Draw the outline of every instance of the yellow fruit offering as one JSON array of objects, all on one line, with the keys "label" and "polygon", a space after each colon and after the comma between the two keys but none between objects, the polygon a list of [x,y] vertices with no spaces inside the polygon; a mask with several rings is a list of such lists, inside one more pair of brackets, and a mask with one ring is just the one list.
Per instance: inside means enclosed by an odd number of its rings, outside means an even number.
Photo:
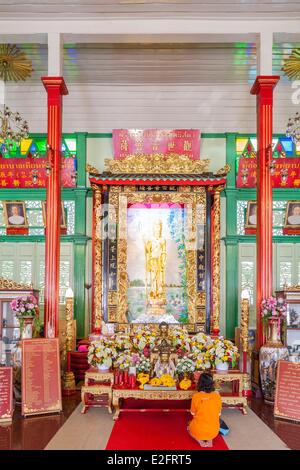
[{"label": "yellow fruit offering", "polygon": [[188,390],[191,387],[192,383],[190,379],[184,378],[179,384],[180,389],[184,390]]},{"label": "yellow fruit offering", "polygon": [[150,384],[153,386],[159,386],[161,385],[161,381],[160,379],[155,377],[156,378],[152,378],[150,381]]},{"label": "yellow fruit offering", "polygon": [[149,374],[141,373],[139,373],[137,377],[137,380],[140,384],[139,388],[142,389],[143,389],[145,384],[149,382]]}]

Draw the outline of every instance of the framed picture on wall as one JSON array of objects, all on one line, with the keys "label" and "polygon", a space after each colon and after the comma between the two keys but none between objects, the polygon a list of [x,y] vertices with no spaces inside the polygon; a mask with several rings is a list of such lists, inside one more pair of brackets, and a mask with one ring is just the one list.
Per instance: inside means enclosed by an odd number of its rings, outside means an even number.
[{"label": "framed picture on wall", "polygon": [[[65,208],[63,202],[61,202],[61,216],[60,227],[62,231],[65,231],[67,229],[66,220],[66,213]],[[42,210],[44,227],[46,228],[46,201],[42,201]]]},{"label": "framed picture on wall", "polygon": [[295,200],[293,201],[287,201],[286,209],[285,214],[284,226],[285,228],[296,229],[300,230],[300,201]]},{"label": "framed picture on wall", "polygon": [[287,327],[290,328],[300,328],[300,302],[299,304],[295,303],[287,303]]},{"label": "framed picture on wall", "polygon": [[257,223],[257,202],[255,201],[248,201],[246,213],[245,228],[252,229],[256,229]]},{"label": "framed picture on wall", "polygon": [[25,201],[3,201],[4,217],[5,223],[7,228],[28,228],[28,223],[26,213]]}]

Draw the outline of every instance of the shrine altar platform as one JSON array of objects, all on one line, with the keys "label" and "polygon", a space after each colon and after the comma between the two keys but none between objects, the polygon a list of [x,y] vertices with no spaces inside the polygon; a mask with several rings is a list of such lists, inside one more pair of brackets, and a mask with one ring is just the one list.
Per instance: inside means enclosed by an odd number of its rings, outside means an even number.
[{"label": "shrine altar platform", "polygon": [[[83,408],[81,413],[85,413],[90,407],[99,406],[103,406],[103,402],[98,400],[103,395],[108,395],[108,411],[111,413],[114,407],[114,420],[118,419],[120,412],[141,411],[145,411],[145,402],[163,402],[163,407],[155,407],[152,403],[153,409],[147,405],[147,411],[155,410],[170,411],[171,409],[176,411],[189,409],[191,399],[196,390],[195,383],[189,390],[181,390],[178,386],[177,390],[164,390],[157,388],[157,390],[147,390],[141,389],[137,386],[130,388],[124,385],[118,386],[112,383],[113,376],[112,372],[108,373],[102,373],[94,369],[90,369],[86,374],[85,385],[81,389]],[[244,381],[249,376],[237,370],[224,371],[212,371],[216,390],[220,392],[222,401],[224,407],[235,408],[241,410],[244,415],[247,414],[247,399],[244,395]],[[223,383],[231,384],[231,391],[223,392],[221,388]],[[132,400],[141,400],[141,407],[134,405],[133,407],[129,405]],[[180,408],[174,406],[174,402],[182,401],[184,405]],[[123,400],[127,400],[126,406],[121,406]]]}]

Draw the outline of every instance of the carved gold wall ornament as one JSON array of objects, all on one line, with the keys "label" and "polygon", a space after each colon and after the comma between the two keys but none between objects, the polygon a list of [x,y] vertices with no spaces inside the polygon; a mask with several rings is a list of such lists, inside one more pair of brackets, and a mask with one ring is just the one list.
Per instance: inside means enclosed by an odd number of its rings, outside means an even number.
[{"label": "carved gold wall ornament", "polygon": [[32,284],[25,284],[19,283],[13,280],[0,277],[0,290],[33,290],[33,288]]},{"label": "carved gold wall ornament", "polygon": [[86,172],[92,174],[98,174],[101,172],[98,169],[91,165],[87,163],[86,166]]},{"label": "carved gold wall ornament", "polygon": [[102,313],[102,214],[102,196],[100,188],[96,185],[93,186],[94,204],[93,216],[94,218],[93,222],[94,226],[93,247],[93,258],[94,256],[93,265],[94,292],[93,305],[93,329],[101,329]]},{"label": "carved gold wall ornament", "polygon": [[241,331],[241,338],[242,348],[243,352],[248,352],[248,343],[249,331],[248,333],[249,327],[249,314],[250,308],[248,299],[242,299],[241,304],[241,321],[240,325]]},{"label": "carved gold wall ornament", "polygon": [[197,314],[196,305],[197,298],[196,279],[197,268],[196,237],[196,208],[197,198],[196,193],[157,193],[153,192],[149,193],[137,192],[131,193],[119,193],[119,206],[118,210],[119,218],[118,249],[118,322],[123,323],[127,322],[127,312],[128,308],[127,301],[128,277],[127,272],[127,208],[128,204],[139,203],[159,203],[172,201],[172,203],[185,204],[187,208],[187,223],[188,233],[186,245],[187,245],[186,260],[187,288],[189,323],[195,323]]},{"label": "carved gold wall ornament", "polygon": [[213,229],[212,252],[212,284],[213,282],[212,291],[212,322],[213,330],[218,331],[220,330],[220,193],[224,188],[223,186],[219,186],[214,189],[213,216]]},{"label": "carved gold wall ornament", "polygon": [[122,173],[129,174],[139,173],[146,174],[169,174],[173,173],[178,174],[196,174],[200,175],[208,171],[208,167],[210,162],[208,159],[204,160],[192,160],[186,155],[171,154],[167,155],[161,154],[154,154],[146,155],[131,155],[124,159],[118,160],[105,159],[106,170],[114,174]]},{"label": "carved gold wall ornament", "polygon": [[230,164],[225,164],[225,166],[218,170],[216,174],[219,176],[223,176],[223,175],[225,176],[226,175],[230,172],[231,168]]}]

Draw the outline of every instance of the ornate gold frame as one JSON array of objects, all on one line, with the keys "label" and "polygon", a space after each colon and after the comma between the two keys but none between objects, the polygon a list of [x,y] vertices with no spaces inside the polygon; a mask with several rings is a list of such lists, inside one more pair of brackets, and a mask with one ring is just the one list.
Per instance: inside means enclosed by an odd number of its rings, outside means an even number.
[{"label": "ornate gold frame", "polygon": [[[184,187],[184,190],[176,193],[172,192],[153,192],[149,193],[136,191],[134,186],[111,186],[109,194],[109,205],[115,209],[111,211],[114,215],[118,227],[117,240],[118,263],[117,286],[117,291],[108,291],[108,321],[123,324],[127,323],[127,253],[127,210],[128,204],[149,202],[156,203],[169,202],[183,204],[187,207],[187,226],[188,230],[187,253],[187,289],[188,301],[189,323],[195,324],[196,323],[204,324],[205,320],[205,292],[198,293],[196,283],[197,270],[196,231],[196,224],[201,223],[205,220],[206,202],[206,192],[204,187],[195,187],[193,191],[191,187]],[[95,278],[95,283],[100,284],[100,277]]]}]

